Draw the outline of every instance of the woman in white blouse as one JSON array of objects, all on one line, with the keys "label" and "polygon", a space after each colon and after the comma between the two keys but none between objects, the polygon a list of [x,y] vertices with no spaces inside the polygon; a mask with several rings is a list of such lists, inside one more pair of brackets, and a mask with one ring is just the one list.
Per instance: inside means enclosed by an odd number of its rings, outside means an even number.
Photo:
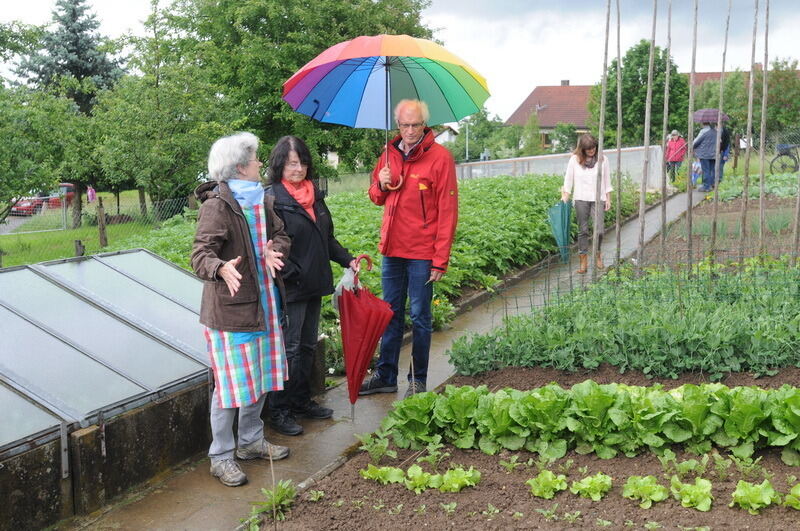
[{"label": "woman in white blouse", "polygon": [[[582,134],[578,140],[577,147],[570,158],[565,175],[561,198],[564,203],[568,201],[574,190],[574,204],[579,228],[578,237],[579,259],[580,264],[577,273],[582,274],[586,273],[588,268],[589,221],[594,219],[594,211],[596,200],[598,170],[596,166],[598,141],[595,137],[589,134]],[[610,184],[610,174],[608,158],[603,155],[601,196],[604,202],[604,210],[608,211],[611,207],[610,194],[613,190]],[[604,266],[599,246],[596,258],[596,267],[601,270]],[[603,225],[597,228],[600,235],[599,243],[602,244]]]}]

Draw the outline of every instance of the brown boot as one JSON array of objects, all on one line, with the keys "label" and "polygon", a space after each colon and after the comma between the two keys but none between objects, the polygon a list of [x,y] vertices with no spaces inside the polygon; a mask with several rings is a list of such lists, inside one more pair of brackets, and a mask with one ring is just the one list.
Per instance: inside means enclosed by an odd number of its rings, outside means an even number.
[{"label": "brown boot", "polygon": [[579,267],[576,272],[576,273],[580,274],[584,274],[587,272],[588,268],[588,259],[587,254],[579,254]]},{"label": "brown boot", "polygon": [[596,267],[599,271],[600,270],[604,269],[604,266],[602,258],[602,255],[599,251],[596,255]]}]

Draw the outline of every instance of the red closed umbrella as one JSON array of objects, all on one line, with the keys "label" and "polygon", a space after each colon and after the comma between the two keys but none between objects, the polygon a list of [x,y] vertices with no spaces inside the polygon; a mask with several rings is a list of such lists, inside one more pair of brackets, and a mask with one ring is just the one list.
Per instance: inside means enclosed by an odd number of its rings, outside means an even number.
[{"label": "red closed umbrella", "polygon": [[[350,402],[355,405],[359,390],[379,340],[394,315],[389,303],[378,298],[358,282],[358,273],[355,273],[353,289],[343,289],[338,301],[344,359]],[[367,260],[367,270],[372,270],[372,261],[368,255],[362,254],[357,257],[357,261]]]}]

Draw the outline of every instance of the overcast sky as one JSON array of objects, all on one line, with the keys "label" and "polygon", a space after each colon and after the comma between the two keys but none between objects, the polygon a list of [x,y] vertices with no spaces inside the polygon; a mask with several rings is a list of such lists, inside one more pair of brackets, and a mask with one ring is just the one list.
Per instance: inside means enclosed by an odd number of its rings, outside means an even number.
[{"label": "overcast sky", "polygon": [[[597,83],[602,71],[606,0],[432,0],[431,5],[424,13],[424,23],[435,30],[435,35],[449,50],[462,58],[487,78],[492,95],[486,104],[490,111],[505,120],[537,85],[558,85],[564,78],[574,85]],[[728,0],[699,0],[696,71],[721,71]],[[800,58],[800,40],[797,35],[800,24],[800,2],[796,0],[770,0],[769,59],[777,57]],[[100,21],[102,34],[116,37],[128,31],[141,32],[141,23],[149,12],[149,0],[90,0]],[[726,68],[749,70],[754,14],[754,0],[732,0],[731,22]],[[672,54],[681,72],[689,72],[691,65],[692,23],[694,0],[672,0]],[[641,39],[650,39],[653,2],[646,0],[621,0],[621,39],[622,53]],[[50,21],[55,0],[4,1],[0,21],[20,20],[32,24],[44,24]],[[659,46],[666,47],[668,0],[659,0],[656,41]],[[765,0],[760,0],[757,61],[763,61],[764,8]],[[615,4],[613,0],[609,52],[611,58],[616,57],[616,31]]]}]

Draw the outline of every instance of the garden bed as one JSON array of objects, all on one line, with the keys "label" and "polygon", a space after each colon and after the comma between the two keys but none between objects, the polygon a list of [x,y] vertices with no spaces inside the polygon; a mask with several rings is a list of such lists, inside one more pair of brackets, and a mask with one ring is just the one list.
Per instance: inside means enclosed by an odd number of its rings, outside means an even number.
[{"label": "garden bed", "polygon": [[[382,485],[360,477],[359,471],[370,463],[370,456],[360,451],[340,468],[302,494],[281,529],[367,529],[418,528],[438,529],[470,527],[480,529],[568,529],[573,528],[648,529],[686,529],[707,526],[712,529],[792,529],[800,516],[796,509],[771,505],[755,516],[737,507],[728,507],[737,483],[744,473],[733,463],[722,477],[712,460],[704,477],[711,481],[714,500],[708,513],[684,507],[671,496],[647,509],[640,508],[636,502],[622,496],[624,482],[632,475],[655,475],[661,485],[670,486],[664,467],[654,454],[647,452],[638,456],[601,459],[594,454],[580,455],[573,451],[546,467],[556,473],[564,473],[569,481],[602,472],[613,478],[613,487],[599,502],[580,497],[567,490],[558,493],[550,500],[534,497],[525,482],[537,475],[537,454],[525,451],[502,451],[496,455],[487,455],[476,449],[464,450],[445,446],[451,456],[440,465],[440,469],[456,464],[481,471],[480,483],[456,493],[444,493],[429,489],[418,495],[399,484]],[[476,377],[455,376],[448,383],[458,384],[487,385],[491,391],[509,386],[526,390],[555,380],[566,387],[590,376],[599,383],[624,383],[632,385],[653,385],[653,380],[634,370],[622,375],[608,365],[589,373],[566,373],[550,369],[508,369],[486,373]],[[785,493],[796,483],[800,469],[782,463],[778,449],[757,453],[761,460],[751,468],[741,465],[751,483],[762,483],[766,473],[776,490]],[[758,385],[765,388],[777,388],[783,383],[797,384],[800,380],[800,370],[791,367],[772,377],[757,378],[741,373],[726,378],[726,385]],[[401,449],[396,460],[384,457],[379,464],[409,468],[419,453]],[[669,388],[686,383],[700,383],[702,379],[691,376],[662,382]],[[678,462],[699,457],[682,453],[676,448]],[[521,465],[509,471],[515,455]],[[683,481],[693,480],[694,475],[688,474]],[[324,492],[316,502],[310,500]]]}]

